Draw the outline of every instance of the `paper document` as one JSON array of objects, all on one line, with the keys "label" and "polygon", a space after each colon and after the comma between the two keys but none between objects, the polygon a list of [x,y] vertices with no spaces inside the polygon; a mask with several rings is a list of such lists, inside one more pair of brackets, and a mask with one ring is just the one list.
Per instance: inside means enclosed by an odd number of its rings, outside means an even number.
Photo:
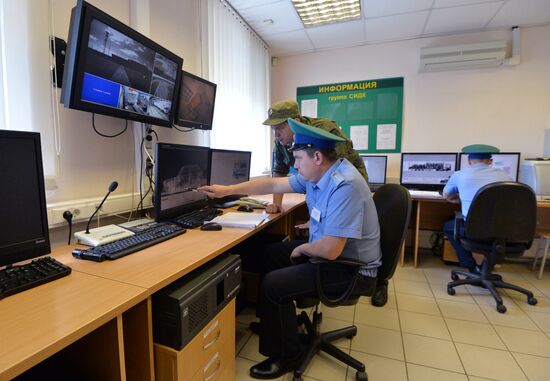
[{"label": "paper document", "polygon": [[318,114],[317,115],[318,109],[317,99],[310,99],[308,100],[302,100],[301,103],[301,114],[304,116],[312,117],[313,118],[317,118]]},{"label": "paper document", "polygon": [[212,220],[212,222],[216,222],[225,227],[229,227],[242,228],[253,229],[260,225],[267,218],[267,214],[259,213],[230,212],[217,217]]},{"label": "paper document", "polygon": [[369,125],[351,125],[350,128],[350,138],[353,143],[353,148],[357,150],[368,150],[368,141]]},{"label": "paper document", "polygon": [[381,150],[388,149],[386,150],[396,149],[397,129],[397,124],[379,124],[377,127],[377,144],[376,146],[377,150]]}]

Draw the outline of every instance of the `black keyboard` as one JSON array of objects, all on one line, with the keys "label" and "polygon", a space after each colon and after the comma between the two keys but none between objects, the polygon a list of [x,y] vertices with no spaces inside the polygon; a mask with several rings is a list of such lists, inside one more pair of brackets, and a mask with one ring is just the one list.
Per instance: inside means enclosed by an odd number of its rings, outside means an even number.
[{"label": "black keyboard", "polygon": [[90,260],[100,262],[106,259],[113,260],[127,255],[172,238],[186,232],[186,229],[178,225],[171,223],[160,223],[148,229],[141,232],[139,232],[132,236],[108,243],[87,249],[74,249],[72,252],[73,256],[77,258]]},{"label": "black keyboard", "polygon": [[189,212],[179,216],[172,221],[186,228],[195,228],[201,226],[205,221],[209,221],[218,216],[224,213],[223,211],[215,208],[208,207],[202,209]]},{"label": "black keyboard", "polygon": [[61,263],[50,257],[42,257],[44,258],[35,259],[28,263],[21,265],[15,265],[11,267],[0,270],[0,299],[10,295],[18,293],[23,291],[68,275],[71,273],[71,268]]}]

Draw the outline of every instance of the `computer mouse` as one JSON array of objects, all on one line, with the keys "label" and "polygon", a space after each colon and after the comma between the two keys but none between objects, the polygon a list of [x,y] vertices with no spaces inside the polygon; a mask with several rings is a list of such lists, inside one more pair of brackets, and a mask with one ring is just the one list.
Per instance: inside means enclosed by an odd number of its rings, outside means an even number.
[{"label": "computer mouse", "polygon": [[253,212],[254,210],[252,206],[248,205],[242,205],[237,208],[237,211],[244,212]]},{"label": "computer mouse", "polygon": [[212,222],[206,222],[208,223],[204,223],[200,228],[200,230],[207,231],[217,231],[222,230],[222,225],[218,224],[220,223]]}]

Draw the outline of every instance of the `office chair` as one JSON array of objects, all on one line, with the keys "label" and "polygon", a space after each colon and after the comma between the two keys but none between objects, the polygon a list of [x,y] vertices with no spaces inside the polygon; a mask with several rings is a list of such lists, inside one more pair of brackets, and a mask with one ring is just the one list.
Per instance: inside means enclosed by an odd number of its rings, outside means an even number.
[{"label": "office chair", "polygon": [[[345,337],[351,338],[357,334],[357,329],[355,325],[333,331],[319,334],[319,326],[323,315],[318,310],[319,303],[331,307],[355,305],[361,296],[353,292],[353,286],[359,274],[359,268],[365,264],[359,261],[344,259],[336,259],[338,263],[355,267],[356,271],[348,289],[339,297],[332,299],[333,295],[329,296],[325,295],[323,291],[320,276],[320,266],[329,266],[334,262],[312,257],[311,262],[317,264],[317,296],[300,298],[295,301],[298,308],[304,308],[315,307],[312,320],[303,310],[299,318],[304,324],[307,334],[308,348],[300,366],[294,373],[293,381],[301,381],[304,371],[315,354],[321,350],[357,370],[356,381],[364,381],[368,379],[365,369],[365,365],[336,347],[331,342]],[[409,192],[403,187],[397,184],[387,184],[380,187],[373,197],[376,206],[380,228],[380,239],[382,254],[382,264],[377,271],[386,279],[395,269],[408,226],[412,202]]]},{"label": "office chair", "polygon": [[[451,277],[453,281],[448,283],[447,290],[449,295],[455,295],[454,287],[466,284],[482,287],[489,290],[496,302],[496,308],[499,313],[506,313],[506,308],[496,288],[503,288],[515,290],[526,295],[528,304],[534,305],[538,302],[531,291],[503,281],[501,275],[491,273],[494,264],[504,262],[505,257],[520,257],[531,245],[535,235],[536,219],[536,198],[531,188],[521,183],[505,182],[499,182],[486,185],[478,190],[472,201],[466,221],[458,211],[455,220],[455,238],[466,250],[484,255],[484,259],[480,275],[460,270],[451,270]],[[459,275],[465,276],[460,280]]]}]

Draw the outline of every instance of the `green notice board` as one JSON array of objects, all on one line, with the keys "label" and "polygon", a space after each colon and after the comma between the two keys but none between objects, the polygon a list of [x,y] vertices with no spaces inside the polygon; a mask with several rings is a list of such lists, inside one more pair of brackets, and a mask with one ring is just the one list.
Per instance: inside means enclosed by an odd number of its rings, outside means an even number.
[{"label": "green notice board", "polygon": [[335,121],[352,141],[356,150],[361,153],[401,153],[401,142],[403,103],[403,77],[350,82],[303,87],[297,88],[297,99],[302,116],[325,118]]}]

